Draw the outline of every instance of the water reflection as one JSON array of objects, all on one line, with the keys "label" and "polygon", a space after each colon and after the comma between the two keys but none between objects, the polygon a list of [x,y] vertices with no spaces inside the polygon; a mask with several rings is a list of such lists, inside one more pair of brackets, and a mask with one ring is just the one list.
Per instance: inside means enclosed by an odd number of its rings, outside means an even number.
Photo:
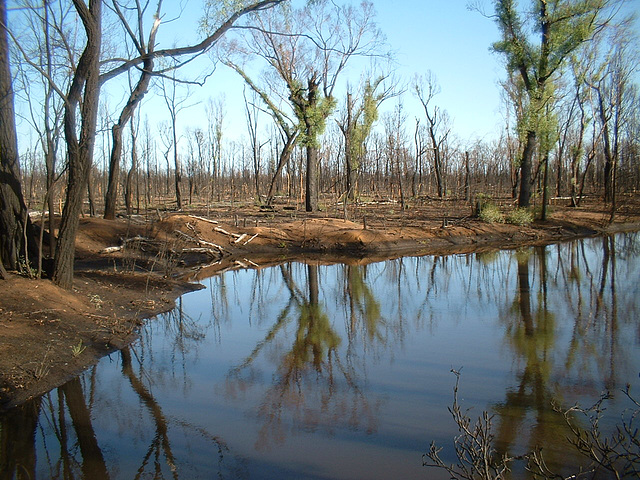
[{"label": "water reflection", "polygon": [[[270,478],[423,478],[434,473],[420,468],[421,455],[432,439],[446,446],[457,433],[447,412],[453,381],[447,373],[451,367],[464,366],[461,389],[466,405],[495,412],[496,445],[500,453],[518,454],[542,444],[549,465],[580,464],[567,453],[568,428],[551,404],[593,403],[604,389],[616,390],[628,382],[637,388],[640,365],[640,320],[639,312],[640,258],[639,235],[629,234],[509,252],[492,252],[458,256],[406,258],[367,265],[328,265],[292,263],[262,270],[228,272],[205,282],[207,289],[184,296],[174,311],[147,324],[136,344],[107,359],[81,377],[0,418],[0,479],[27,478]],[[615,399],[609,413],[615,421],[619,412]],[[442,459],[453,460],[454,452],[444,449]]]},{"label": "water reflection", "polygon": [[[294,279],[292,263],[279,267],[289,298],[264,338],[260,340],[240,365],[231,369],[227,379],[227,393],[232,399],[237,391],[246,391],[258,378],[250,368],[263,349],[272,348],[270,356],[275,372],[270,386],[265,389],[256,414],[262,423],[255,446],[259,449],[269,449],[271,444],[282,445],[286,438],[286,425],[291,423],[293,430],[312,431],[323,429],[330,432],[337,425],[347,425],[353,429],[364,428],[368,433],[376,430],[376,402],[370,403],[361,385],[364,378],[358,369],[356,355],[351,347],[343,357],[338,348],[343,341],[329,318],[325,307],[320,300],[320,284],[319,269],[317,265],[306,265],[306,277],[302,286]],[[358,317],[355,305],[364,301],[368,289],[357,282],[358,274],[347,274],[345,287],[353,307],[347,331],[349,341],[352,346],[358,325]],[[365,316],[367,331],[371,336],[376,329],[375,322],[380,316],[373,314],[377,303],[369,290],[368,301],[361,305],[371,315]],[[293,335],[281,335],[288,325],[293,325]],[[282,417],[290,419],[287,423]],[[347,270],[353,267],[343,266]]]}]

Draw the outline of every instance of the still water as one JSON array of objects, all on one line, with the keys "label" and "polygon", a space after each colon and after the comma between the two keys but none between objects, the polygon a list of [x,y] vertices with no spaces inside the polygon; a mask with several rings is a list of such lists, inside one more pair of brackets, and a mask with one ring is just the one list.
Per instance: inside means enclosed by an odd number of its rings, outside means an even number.
[{"label": "still water", "polygon": [[113,479],[156,478],[349,479],[446,478],[442,472],[422,467],[422,455],[433,441],[443,447],[442,458],[453,462],[452,438],[459,433],[446,408],[451,405],[455,378],[450,369],[461,370],[459,400],[474,419],[486,410],[492,413],[497,449],[517,454],[541,444],[550,466],[569,468],[581,458],[570,454],[564,437],[571,433],[551,405],[593,404],[606,388],[614,392],[606,414],[615,420],[630,403],[619,391],[629,382],[633,393],[640,393],[640,234],[621,235],[519,250],[440,257],[410,257],[365,265],[326,265],[291,263],[259,270],[232,271],[203,281],[205,289],[182,296],[175,310],[148,322],[134,346],[105,358],[78,378],[0,419],[1,454],[9,468],[0,477]]}]

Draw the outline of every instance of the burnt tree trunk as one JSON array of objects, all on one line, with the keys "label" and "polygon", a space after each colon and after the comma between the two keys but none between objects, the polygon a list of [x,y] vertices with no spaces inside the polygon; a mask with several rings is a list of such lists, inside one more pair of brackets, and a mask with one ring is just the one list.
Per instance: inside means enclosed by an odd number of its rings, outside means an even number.
[{"label": "burnt tree trunk", "polygon": [[[6,269],[13,270],[18,268],[20,257],[26,257],[29,244],[37,245],[35,232],[31,225],[27,212],[27,208],[23,197],[21,184],[15,120],[14,99],[10,69],[7,26],[6,4],[5,0],[0,0],[0,262]],[[27,232],[27,237],[34,240],[27,245],[25,241],[25,228]],[[0,271],[0,276],[6,277],[6,273],[3,267]]]},{"label": "burnt tree trunk", "polygon": [[306,158],[307,162],[306,169],[306,182],[305,186],[306,190],[305,207],[307,212],[312,212],[318,210],[318,148],[313,145],[308,145],[306,149]]},{"label": "burnt tree trunk", "polygon": [[[121,113],[118,122],[112,126],[112,148],[110,158],[107,191],[105,195],[105,202],[104,219],[114,219],[116,209],[118,190],[118,181],[122,148],[122,132],[124,128],[130,120],[134,113],[136,108],[147,92],[152,75],[153,67],[154,66],[152,57],[148,57],[143,64],[141,75],[135,88],[131,93],[127,102]],[[154,48],[151,44],[149,48]]]},{"label": "burnt tree trunk", "polygon": [[530,203],[532,187],[531,175],[533,155],[534,154],[536,139],[537,136],[535,131],[529,130],[527,133],[526,143],[523,151],[520,168],[520,190],[518,200],[518,207],[529,207]]},{"label": "burnt tree trunk", "polygon": [[280,154],[278,165],[270,183],[269,189],[267,194],[266,205],[272,205],[273,201],[275,185],[284,167],[288,162],[294,149],[297,138],[297,133],[286,136],[285,144]]}]

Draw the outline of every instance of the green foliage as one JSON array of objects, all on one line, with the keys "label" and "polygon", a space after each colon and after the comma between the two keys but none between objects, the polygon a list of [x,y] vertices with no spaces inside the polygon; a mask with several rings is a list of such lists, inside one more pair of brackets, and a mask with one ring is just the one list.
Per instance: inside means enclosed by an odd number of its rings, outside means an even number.
[{"label": "green foliage", "polygon": [[350,136],[348,144],[350,149],[350,154],[355,168],[363,154],[364,144],[371,131],[373,124],[378,120],[378,107],[384,96],[383,92],[376,94],[376,90],[384,78],[380,77],[373,82],[369,80],[365,84],[364,88],[362,105],[355,114],[355,123],[348,134]]},{"label": "green foliage", "polygon": [[204,8],[204,14],[200,21],[200,29],[206,36],[210,35],[218,29],[220,25],[227,21],[230,17],[253,4],[257,3],[256,0],[206,0]]},{"label": "green foliage", "polygon": [[518,122],[518,132],[522,139],[530,130],[539,134],[541,152],[548,152],[555,140],[556,124],[557,120],[550,107],[553,101],[555,92],[553,76],[558,73],[564,63],[581,44],[589,39],[593,33],[600,13],[606,5],[606,0],[548,0],[544,2],[533,0],[526,16],[518,13],[518,3],[514,0],[494,0],[496,22],[503,38],[492,45],[493,50],[504,55],[508,72],[519,77],[516,84],[519,98],[515,100],[523,107],[522,116]]},{"label": "green foliage", "polygon": [[73,357],[78,357],[86,348],[86,346],[83,346],[82,341],[81,339],[78,344],[71,347]]},{"label": "green foliage", "polygon": [[528,208],[516,208],[507,215],[506,222],[512,224],[522,226],[530,225],[533,222],[534,218],[533,212]]},{"label": "green foliage", "polygon": [[318,85],[315,79],[311,78],[308,83],[308,87],[304,87],[302,83],[297,80],[293,80],[288,83],[290,94],[290,98],[294,107],[294,112],[299,122],[300,132],[299,141],[301,145],[308,146],[319,147],[318,140],[326,128],[326,121],[335,108],[336,102],[334,98],[329,96],[318,95]]},{"label": "green foliage", "polygon": [[483,221],[489,223],[504,223],[505,219],[504,216],[497,205],[493,201],[490,195],[479,193],[476,197],[476,215]]},{"label": "green foliage", "polygon": [[478,213],[479,218],[483,221],[489,223],[504,223],[505,221],[504,215],[503,215],[498,206],[493,203],[486,203],[480,210]]}]

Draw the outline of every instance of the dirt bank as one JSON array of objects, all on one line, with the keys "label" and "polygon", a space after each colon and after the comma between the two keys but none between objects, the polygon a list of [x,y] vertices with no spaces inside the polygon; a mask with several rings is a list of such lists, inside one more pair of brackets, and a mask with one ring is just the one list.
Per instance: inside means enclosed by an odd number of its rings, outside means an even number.
[{"label": "dirt bank", "polygon": [[636,200],[626,203],[613,224],[608,223],[608,212],[594,204],[577,210],[555,205],[550,220],[526,226],[485,223],[471,216],[469,206],[459,202],[426,202],[404,211],[391,201],[361,205],[349,212],[349,221],[341,211],[307,214],[283,205],[267,210],[251,205],[223,205],[170,214],[157,212],[146,217],[110,221],[82,218],[77,238],[76,271],[73,291],[63,291],[46,280],[32,280],[16,275],[0,284],[0,408],[5,409],[50,390],[93,364],[100,358],[132,341],[144,319],[173,308],[176,296],[199,287],[190,283],[225,270],[237,268],[259,268],[294,259],[317,259],[355,263],[366,263],[408,254],[448,254],[549,243],[614,231],[640,229],[640,209]]}]

